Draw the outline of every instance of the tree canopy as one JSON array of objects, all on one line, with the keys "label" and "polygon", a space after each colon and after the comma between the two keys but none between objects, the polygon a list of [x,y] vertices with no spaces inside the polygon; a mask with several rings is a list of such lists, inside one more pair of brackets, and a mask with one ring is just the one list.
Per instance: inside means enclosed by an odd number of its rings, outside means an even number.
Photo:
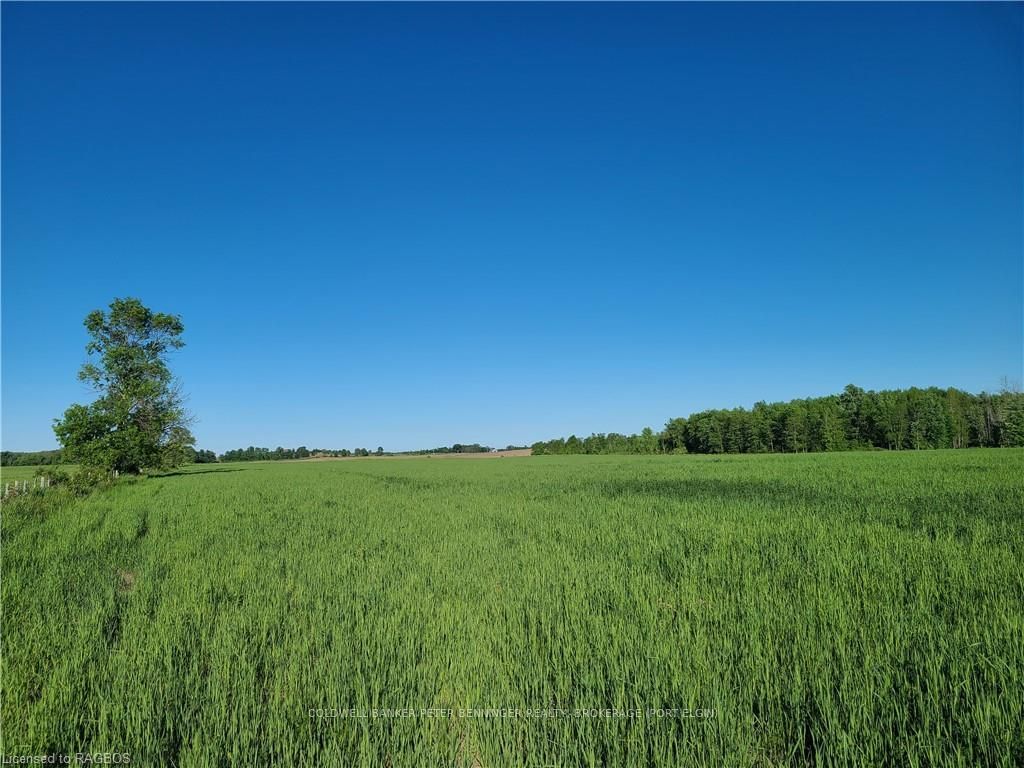
[{"label": "tree canopy", "polygon": [[893,450],[980,447],[1024,446],[1024,395],[1007,387],[1000,393],[971,394],[954,388],[911,388],[904,390],[867,391],[851,384],[840,394],[778,403],[757,402],[750,410],[743,408],[708,410],[669,420],[661,433],[656,435],[648,428],[638,435],[597,434],[581,439],[575,436],[539,442],[531,446],[534,454],[669,453],[749,453],[834,451],[877,448]]},{"label": "tree canopy", "polygon": [[167,360],[169,353],[184,346],[181,336],[185,329],[179,316],[151,311],[136,298],[118,299],[110,304],[109,311],[95,310],[87,316],[84,324],[91,338],[85,349],[91,359],[82,366],[77,378],[93,388],[99,397],[89,405],[72,404],[54,424],[54,431],[63,448],[63,460],[101,469],[136,474],[147,469],[172,467],[189,460],[194,439],[189,430],[190,418],[184,407],[181,391],[169,368]]},{"label": "tree canopy", "polygon": [[53,450],[49,451],[22,452],[4,451],[0,452],[0,466],[22,466],[53,465],[63,463],[62,451],[58,450]]}]

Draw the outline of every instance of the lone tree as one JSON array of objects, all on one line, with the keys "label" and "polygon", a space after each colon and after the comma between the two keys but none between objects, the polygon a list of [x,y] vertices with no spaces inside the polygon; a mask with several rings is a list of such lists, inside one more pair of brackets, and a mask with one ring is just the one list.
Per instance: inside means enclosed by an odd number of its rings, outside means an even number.
[{"label": "lone tree", "polygon": [[90,384],[100,396],[90,405],[73,404],[54,424],[54,431],[63,448],[66,460],[101,469],[136,475],[145,469],[174,467],[185,462],[195,441],[188,428],[191,420],[184,407],[180,388],[169,370],[166,359],[169,352],[185,345],[180,338],[184,328],[179,316],[153,312],[135,298],[113,300],[108,313],[98,309],[90,313],[84,323],[92,339],[86,346],[87,353],[96,359],[83,365],[78,375],[79,380]]}]

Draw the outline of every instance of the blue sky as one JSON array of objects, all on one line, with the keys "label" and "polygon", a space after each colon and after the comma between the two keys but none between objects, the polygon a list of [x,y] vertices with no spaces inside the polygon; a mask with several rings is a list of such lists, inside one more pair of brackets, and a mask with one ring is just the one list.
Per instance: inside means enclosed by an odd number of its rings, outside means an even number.
[{"label": "blue sky", "polygon": [[2,443],[10,451],[56,447],[50,421],[72,402],[90,399],[74,376],[84,357],[84,315],[122,295],[183,316],[187,345],[172,361],[190,396],[199,446],[216,450],[254,445],[409,449],[476,440],[498,446],[595,431],[632,431],[701,409],[829,393],[852,381],[867,388],[938,385],[990,391],[1022,370],[1022,7],[1018,5],[314,4],[4,4],[3,17]]}]

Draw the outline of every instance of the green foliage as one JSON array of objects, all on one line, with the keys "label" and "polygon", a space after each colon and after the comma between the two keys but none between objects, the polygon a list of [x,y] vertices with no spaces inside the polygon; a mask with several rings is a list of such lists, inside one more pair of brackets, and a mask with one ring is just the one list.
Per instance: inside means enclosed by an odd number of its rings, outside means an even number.
[{"label": "green foliage", "polygon": [[[223,453],[218,460],[222,462],[291,460],[315,457],[345,457],[353,454],[347,449],[330,449],[318,448],[308,449],[304,445],[294,449],[279,447],[272,450],[268,448],[249,446],[250,447],[230,450]],[[357,449],[356,455],[369,455],[369,452],[364,449]]]},{"label": "green foliage", "polygon": [[18,452],[6,451],[0,452],[0,466],[28,466],[51,465],[63,463],[62,451],[58,450],[50,451],[26,452]]},{"label": "green foliage", "polygon": [[[488,446],[477,443],[467,444],[456,443],[451,446],[443,446],[435,448],[409,451],[388,455],[420,455],[443,454],[466,454],[489,453],[492,449]],[[378,448],[378,455],[383,455],[382,448]],[[503,450],[517,450],[513,446]]]},{"label": "green foliage", "polygon": [[98,488],[109,486],[112,482],[111,474],[107,471],[96,467],[84,466],[70,477],[64,485],[72,495],[79,497],[86,497]]},{"label": "green foliage", "polygon": [[853,449],[885,448],[889,450],[982,447],[1024,447],[1024,395],[1011,391],[974,395],[954,389],[912,389],[875,392],[848,385],[840,395],[789,401],[785,403],[756,403],[753,409],[710,410],[670,420],[652,443],[646,430],[639,435],[595,434],[582,440],[575,438],[541,441],[531,446],[535,455],[637,453],[665,453],[697,453],[832,452]]},{"label": "green foliage", "polygon": [[676,418],[668,421],[661,435],[661,448],[663,453],[686,453],[686,429],[687,423],[686,419],[680,418]]},{"label": "green foliage", "polygon": [[[1024,451],[1013,449],[741,456],[556,457],[464,462],[423,460],[219,465],[124,485],[75,503],[55,494],[4,504],[3,655],[3,741],[25,753],[130,751],[133,765],[504,766],[971,766],[1018,767],[1024,750],[1020,584],[1024,583]],[[427,706],[589,709],[709,708],[713,718],[516,717],[424,717]],[[310,719],[310,708],[414,708],[414,717]],[[22,516],[20,504],[55,502],[45,514]]]},{"label": "green foliage", "polygon": [[46,479],[48,488],[63,485],[69,482],[71,478],[71,474],[59,467],[51,466],[42,466],[37,469],[34,477]]},{"label": "green foliage", "polygon": [[183,326],[179,317],[150,311],[136,299],[114,299],[108,313],[98,310],[87,315],[85,325],[92,338],[85,350],[96,359],[83,365],[78,377],[97,392],[98,398],[89,405],[73,404],[54,425],[54,430],[63,448],[66,459],[89,467],[132,474],[148,469],[177,466],[188,460],[194,439],[187,427],[189,420],[183,406],[180,392],[167,365],[166,357],[171,351],[182,348]]},{"label": "green foliage", "polygon": [[[10,520],[25,516],[43,517],[58,509],[66,507],[73,501],[84,498],[99,488],[109,487],[113,484],[110,474],[98,469],[85,468],[70,472],[68,467],[41,466],[36,468],[31,480],[25,490],[12,492],[4,501],[5,526],[11,525]],[[11,477],[5,471],[4,481],[28,481],[27,477]],[[40,478],[44,478],[47,482],[41,486],[39,482]]]},{"label": "green foliage", "polygon": [[210,450],[198,450],[194,452],[193,463],[201,464],[210,463],[216,463],[218,459],[215,453]]}]

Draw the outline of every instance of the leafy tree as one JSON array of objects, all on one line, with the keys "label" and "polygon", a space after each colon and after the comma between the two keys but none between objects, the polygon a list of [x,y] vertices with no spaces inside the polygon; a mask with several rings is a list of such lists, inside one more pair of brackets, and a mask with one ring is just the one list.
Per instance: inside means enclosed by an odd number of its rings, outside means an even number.
[{"label": "leafy tree", "polygon": [[865,421],[865,412],[864,403],[866,394],[863,389],[852,384],[847,384],[839,398],[839,406],[843,414],[846,437],[852,445],[862,445],[868,440],[868,436]]},{"label": "leafy tree", "polygon": [[882,430],[882,441],[877,443],[893,450],[900,450],[906,447],[906,443],[909,426],[909,417],[906,393],[899,391],[887,391],[879,393],[878,400]]},{"label": "leafy tree", "polygon": [[693,453],[722,453],[724,449],[720,413],[713,411],[705,411],[689,416],[686,427],[686,450]]},{"label": "leafy tree", "polygon": [[790,408],[785,420],[784,439],[786,450],[793,452],[802,452],[808,450],[808,425],[807,412],[803,403],[798,401]]},{"label": "leafy tree", "polygon": [[947,413],[940,395],[933,391],[924,391],[913,389],[909,392],[911,396],[911,410],[910,435],[911,443],[915,449],[947,447],[948,442],[948,428]]},{"label": "leafy tree", "polygon": [[[816,449],[827,451],[841,451],[847,448],[847,433],[844,413],[839,398],[829,397],[815,400],[815,424],[817,435],[815,442]],[[858,431],[863,435],[863,429]]]},{"label": "leafy tree", "polygon": [[1007,447],[1024,447],[1024,395],[1017,393],[1003,396],[1005,403],[1003,423],[1000,432],[1000,445]]},{"label": "leafy tree", "polygon": [[153,312],[136,299],[114,299],[107,312],[96,310],[86,317],[85,326],[92,338],[85,349],[94,360],[83,365],[77,377],[98,392],[98,398],[89,405],[73,404],[54,424],[54,431],[63,448],[65,460],[92,468],[138,475],[144,469],[173,467],[187,461],[194,439],[189,430],[190,419],[183,405],[183,398],[167,364],[167,354],[182,347],[183,324],[178,316]]},{"label": "leafy tree", "polygon": [[745,452],[746,442],[746,434],[749,430],[749,422],[746,411],[742,409],[736,409],[724,413],[724,430],[723,439],[724,451],[728,453],[736,453]]},{"label": "leafy tree", "polygon": [[650,427],[644,427],[640,435],[640,453],[653,454],[658,452],[659,448],[659,440]]},{"label": "leafy tree", "polygon": [[663,450],[667,453],[686,453],[686,436],[687,420],[684,418],[674,418],[667,422],[661,436]]},{"label": "leafy tree", "polygon": [[950,443],[952,448],[963,448],[969,444],[970,426],[968,415],[970,406],[970,396],[954,388],[948,388],[945,393],[945,406],[948,414]]},{"label": "leafy tree", "polygon": [[773,450],[773,437],[771,429],[771,422],[767,406],[762,400],[755,404],[750,417],[750,436],[748,446],[751,453],[759,453]]}]

